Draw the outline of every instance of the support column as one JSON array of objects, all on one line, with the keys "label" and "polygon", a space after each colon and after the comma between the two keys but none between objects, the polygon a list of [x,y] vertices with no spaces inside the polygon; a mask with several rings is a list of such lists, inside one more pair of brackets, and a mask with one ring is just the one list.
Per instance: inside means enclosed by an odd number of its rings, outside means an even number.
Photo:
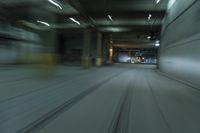
[{"label": "support column", "polygon": [[103,60],[103,64],[106,64],[108,60],[108,48],[107,44],[108,46],[107,41],[105,36],[103,36],[103,43],[102,41],[103,45],[103,46],[102,50],[103,48],[102,52],[103,50],[103,56],[102,54]]},{"label": "support column", "polygon": [[91,43],[91,31],[88,29],[87,28],[84,32],[83,38],[84,36],[83,41],[83,49],[82,60],[82,64],[83,68],[87,69],[91,67],[92,64],[90,51]]},{"label": "support column", "polygon": [[96,62],[96,66],[102,66],[103,64],[102,51],[102,33],[98,32],[100,33],[97,33],[97,51]]},{"label": "support column", "polygon": [[129,49],[128,54],[128,58],[130,58],[129,61],[130,64],[131,62],[131,51]]},{"label": "support column", "polygon": [[[34,33],[32,36],[33,36],[32,41],[24,41],[24,45],[23,43],[19,43],[20,54],[18,58],[18,62],[23,63],[43,63],[49,62],[46,60],[55,60],[50,63],[50,64],[54,64],[57,63],[57,57],[55,53],[55,51],[57,44],[57,31],[51,28],[51,24],[57,21],[57,15],[49,12],[48,11],[38,10],[37,8],[33,7],[34,8],[30,8],[27,10],[28,18],[25,20],[21,20],[17,22],[18,27],[27,31]],[[50,24],[50,26],[47,26],[43,24],[36,22],[39,21],[43,21]],[[31,49],[27,51],[26,49]],[[49,59],[44,59],[46,58],[51,58]],[[45,19],[44,17],[45,15]],[[34,35],[35,33],[35,37]]]},{"label": "support column", "polygon": [[109,63],[113,63],[113,59],[112,61],[113,55],[113,47],[114,46],[110,45],[109,50]]}]

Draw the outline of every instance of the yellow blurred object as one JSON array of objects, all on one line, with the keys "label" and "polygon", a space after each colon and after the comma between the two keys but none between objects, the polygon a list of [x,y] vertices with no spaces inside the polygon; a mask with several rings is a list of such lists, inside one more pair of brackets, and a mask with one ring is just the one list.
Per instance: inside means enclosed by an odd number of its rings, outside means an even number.
[{"label": "yellow blurred object", "polygon": [[41,60],[40,64],[53,65],[57,64],[58,62],[56,55],[51,53],[46,53],[48,54],[42,54]]},{"label": "yellow blurred object", "polygon": [[37,63],[38,64],[34,65],[35,72],[37,76],[42,77],[47,77],[53,75],[54,71],[55,71],[55,67],[58,62],[57,56],[55,54],[51,53],[46,53],[44,54],[45,53],[41,54],[38,56]]}]

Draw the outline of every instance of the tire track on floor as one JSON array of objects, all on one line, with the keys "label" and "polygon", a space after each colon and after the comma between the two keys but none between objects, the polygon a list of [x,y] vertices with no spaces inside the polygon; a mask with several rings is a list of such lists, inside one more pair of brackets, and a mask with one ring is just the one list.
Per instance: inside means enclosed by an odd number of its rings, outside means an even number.
[{"label": "tire track on floor", "polygon": [[121,72],[116,74],[115,74],[107,78],[100,82],[89,88],[85,91],[74,97],[64,103],[53,110],[47,113],[41,117],[37,120],[33,122],[17,132],[18,133],[35,133],[37,132],[45,126],[50,122],[56,118],[61,114],[69,109],[80,101],[87,96],[96,90],[103,85],[110,81],[114,78],[118,77],[119,76],[125,72]]}]

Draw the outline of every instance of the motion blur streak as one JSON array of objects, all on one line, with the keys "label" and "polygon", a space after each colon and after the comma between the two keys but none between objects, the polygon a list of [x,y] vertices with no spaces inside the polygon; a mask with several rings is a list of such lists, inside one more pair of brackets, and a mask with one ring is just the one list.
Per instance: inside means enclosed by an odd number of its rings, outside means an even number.
[{"label": "motion blur streak", "polygon": [[199,17],[200,5],[200,0],[0,0],[0,133],[200,133],[200,68],[200,21]]}]

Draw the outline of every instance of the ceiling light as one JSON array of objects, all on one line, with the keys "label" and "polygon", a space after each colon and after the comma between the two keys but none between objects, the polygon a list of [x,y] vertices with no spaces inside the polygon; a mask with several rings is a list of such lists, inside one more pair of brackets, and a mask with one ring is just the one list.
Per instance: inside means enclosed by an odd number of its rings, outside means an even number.
[{"label": "ceiling light", "polygon": [[48,1],[62,10],[62,4],[55,0],[48,0]]},{"label": "ceiling light", "polygon": [[158,47],[160,46],[160,43],[156,43],[155,46]]},{"label": "ceiling light", "polygon": [[80,22],[76,20],[73,18],[69,18],[70,20],[79,25],[80,25]]},{"label": "ceiling light", "polygon": [[161,0],[156,0],[156,4],[160,3]]},{"label": "ceiling light", "polygon": [[148,19],[148,21],[150,21],[152,16],[153,15],[149,14]]},{"label": "ceiling light", "polygon": [[158,41],[157,39],[156,43],[160,43],[159,39]]},{"label": "ceiling light", "polygon": [[45,25],[49,27],[51,25],[46,22],[37,20],[38,23]]},{"label": "ceiling light", "polygon": [[148,36],[147,39],[151,39],[151,36]]},{"label": "ceiling light", "polygon": [[112,21],[113,21],[112,17],[110,16],[112,15],[108,15],[108,18]]}]

